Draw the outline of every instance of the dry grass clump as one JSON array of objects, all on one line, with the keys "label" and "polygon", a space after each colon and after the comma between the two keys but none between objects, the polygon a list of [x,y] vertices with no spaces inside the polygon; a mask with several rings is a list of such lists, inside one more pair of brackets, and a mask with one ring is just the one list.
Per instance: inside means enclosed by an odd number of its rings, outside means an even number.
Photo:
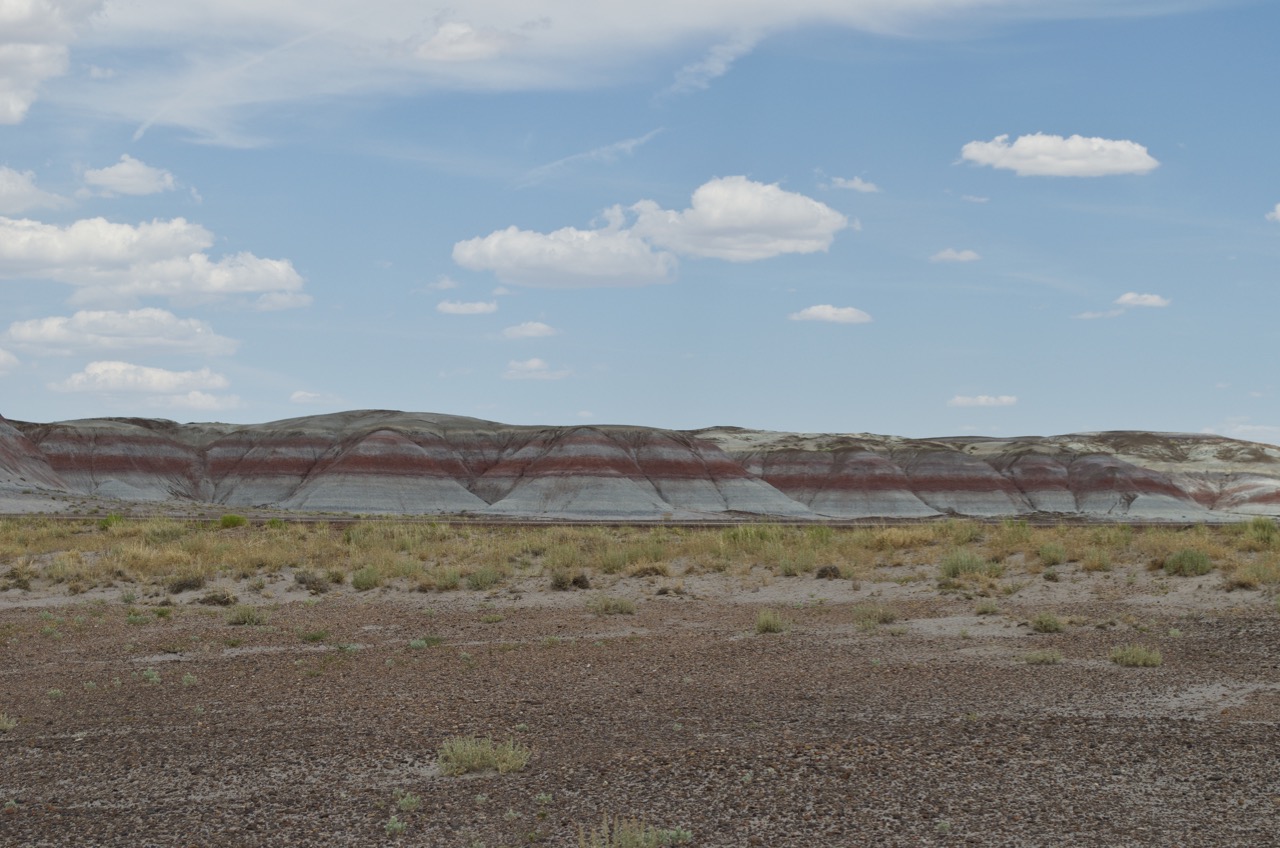
[{"label": "dry grass clump", "polygon": [[12,718],[3,712],[0,712],[0,733],[6,733],[16,728],[18,722],[16,718]]},{"label": "dry grass clump", "polygon": [[879,625],[886,624],[891,624],[900,619],[900,613],[892,606],[879,603],[866,603],[857,605],[852,609],[854,623],[864,629],[873,629]]},{"label": "dry grass clump", "polygon": [[1237,534],[1235,541],[1236,549],[1243,552],[1259,552],[1280,549],[1280,526],[1273,519],[1263,516],[1256,516],[1246,523],[1236,526]]},{"label": "dry grass clump", "polygon": [[529,747],[514,740],[496,744],[493,739],[470,736],[448,738],[443,741],[437,751],[438,765],[443,774],[453,776],[476,772],[497,771],[500,775],[522,770],[527,764],[532,753]]},{"label": "dry grass clump", "polygon": [[1039,633],[1054,633],[1061,632],[1064,628],[1063,622],[1055,614],[1044,612],[1036,615],[1030,620],[1030,626],[1033,631]]},{"label": "dry grass clump", "polygon": [[940,567],[940,572],[942,579],[955,580],[967,577],[998,577],[1004,572],[1002,567],[968,548],[953,549],[943,557]]},{"label": "dry grass clump", "polygon": [[606,814],[600,827],[585,831],[579,826],[578,841],[579,848],[660,848],[667,846],[688,843],[692,838],[692,833],[681,828],[671,829],[662,829],[651,827],[636,819],[615,819],[611,821]]},{"label": "dry grass clump", "polygon": [[1108,551],[1100,548],[1092,547],[1087,550],[1081,562],[1081,569],[1086,572],[1101,572],[1110,571],[1112,567],[1112,562],[1111,557]]},{"label": "dry grass clump", "polygon": [[757,615],[755,625],[755,632],[762,635],[767,634],[781,633],[788,629],[788,623],[784,620],[780,614],[772,610],[760,610]]},{"label": "dry grass clump", "polygon": [[1269,587],[1280,585],[1280,557],[1272,557],[1267,559],[1253,561],[1241,564],[1233,564],[1231,568],[1224,570],[1224,580],[1228,589],[1255,589],[1265,586]]},{"label": "dry grass clump", "polygon": [[1060,663],[1063,657],[1062,653],[1055,649],[1044,649],[1030,652],[1024,656],[1024,661],[1029,664],[1036,665],[1051,665]]},{"label": "dry grass clump", "polygon": [[1150,648],[1137,644],[1118,646],[1112,649],[1109,655],[1110,660],[1115,664],[1126,667],[1157,667],[1162,665],[1162,655],[1158,649]]},{"label": "dry grass clump", "polygon": [[236,605],[228,614],[226,620],[229,625],[238,626],[256,626],[265,625],[269,619],[269,613],[256,607],[245,605]]},{"label": "dry grass clump", "polygon": [[626,599],[609,596],[601,594],[591,598],[587,604],[587,608],[597,615],[612,615],[621,614],[630,615],[635,613],[636,608],[634,603]]}]

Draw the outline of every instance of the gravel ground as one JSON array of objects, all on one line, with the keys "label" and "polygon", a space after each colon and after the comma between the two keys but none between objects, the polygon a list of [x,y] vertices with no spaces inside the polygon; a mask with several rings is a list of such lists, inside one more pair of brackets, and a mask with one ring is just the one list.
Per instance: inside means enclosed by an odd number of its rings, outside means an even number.
[{"label": "gravel ground", "polygon": [[[460,846],[571,845],[603,816],[635,816],[656,827],[687,829],[695,846],[1264,846],[1280,842],[1280,636],[1275,605],[1259,595],[1208,588],[1152,594],[1139,582],[1067,580],[1046,600],[1039,585],[1000,601],[998,614],[977,616],[974,599],[940,595],[930,586],[867,585],[799,578],[756,582],[727,576],[689,582],[689,594],[655,595],[653,581],[629,581],[610,589],[638,600],[635,615],[593,615],[584,592],[512,591],[421,595],[400,590],[336,591],[312,600],[294,590],[254,600],[271,612],[266,626],[231,626],[226,611],[178,600],[167,617],[155,603],[65,597],[25,600],[15,589],[0,599],[0,711],[18,723],[0,737],[0,845],[158,846],[403,845]],[[533,750],[528,767],[516,773],[443,776],[435,763],[439,743],[458,734],[517,740]],[[1108,661],[1110,648],[1135,641],[1163,652],[1161,668],[1124,668]],[[857,625],[855,604],[870,598],[892,605],[900,621],[875,627]],[[1026,622],[1047,604],[1069,624],[1059,633],[1035,634]],[[783,634],[755,634],[756,614],[767,605],[791,625]],[[1057,665],[1029,664],[1027,653],[1052,648],[1063,654]],[[417,810],[397,810],[397,792],[421,797]],[[411,647],[411,639],[441,636],[440,645]],[[406,826],[399,835],[387,832],[393,815]]]}]

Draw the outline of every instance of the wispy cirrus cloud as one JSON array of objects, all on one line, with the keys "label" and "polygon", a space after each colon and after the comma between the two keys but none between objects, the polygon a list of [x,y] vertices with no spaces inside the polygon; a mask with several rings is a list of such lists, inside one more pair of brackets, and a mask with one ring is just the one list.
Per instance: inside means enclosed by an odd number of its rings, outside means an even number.
[{"label": "wispy cirrus cloud", "polygon": [[471,315],[490,314],[497,311],[499,305],[495,302],[467,302],[447,300],[437,303],[436,310],[444,314],[461,315]]},{"label": "wispy cirrus cloud", "polygon": [[1005,407],[1017,405],[1018,397],[1011,395],[1000,395],[996,396],[988,395],[966,396],[956,395],[947,402],[947,406],[954,407]]},{"label": "wispy cirrus cloud", "polygon": [[631,156],[640,147],[647,143],[662,132],[662,128],[658,128],[638,137],[630,138],[597,147],[587,151],[570,155],[533,169],[516,182],[518,187],[527,187],[539,184],[582,163],[613,163],[624,157]]},{"label": "wispy cirrus cloud", "polygon": [[510,361],[506,370],[503,374],[503,379],[512,380],[557,380],[565,378],[572,373],[568,370],[553,370],[545,360],[538,358],[532,358],[524,361]]},{"label": "wispy cirrus cloud", "polygon": [[980,254],[970,249],[957,250],[953,248],[946,248],[936,253],[930,257],[930,261],[936,263],[965,263],[977,261],[981,259]]},{"label": "wispy cirrus cloud", "polygon": [[557,335],[560,331],[553,327],[542,322],[523,322],[523,323],[505,328],[501,333],[505,338],[510,339],[545,338]]}]

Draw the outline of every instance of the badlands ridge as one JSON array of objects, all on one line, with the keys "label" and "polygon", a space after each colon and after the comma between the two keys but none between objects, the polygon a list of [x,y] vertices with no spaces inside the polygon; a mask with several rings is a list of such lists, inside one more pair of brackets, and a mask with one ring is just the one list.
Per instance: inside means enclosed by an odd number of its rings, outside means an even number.
[{"label": "badlands ridge", "polygon": [[515,426],[450,415],[365,410],[292,419],[259,425],[179,424],[168,420],[109,418],[42,424],[0,420],[0,494],[13,511],[68,509],[75,498],[97,498],[172,506],[203,504],[319,512],[659,521],[765,517],[793,520],[1030,516],[1137,521],[1227,521],[1255,515],[1280,515],[1280,447],[1207,435],[1107,432],[1048,437],[911,439],[872,435],[793,434],[722,427],[685,432],[632,426]]}]

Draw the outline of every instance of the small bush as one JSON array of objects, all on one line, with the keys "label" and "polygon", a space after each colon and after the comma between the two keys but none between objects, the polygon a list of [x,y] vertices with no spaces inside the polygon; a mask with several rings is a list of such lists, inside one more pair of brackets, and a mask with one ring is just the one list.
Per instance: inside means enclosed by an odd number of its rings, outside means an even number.
[{"label": "small bush", "polygon": [[662,848],[666,846],[688,843],[692,838],[692,833],[681,828],[671,829],[660,829],[651,827],[635,819],[619,819],[611,820],[605,816],[600,827],[585,831],[579,826],[578,848]]},{"label": "small bush", "polygon": [[469,589],[477,591],[482,591],[490,589],[497,585],[502,579],[503,575],[499,570],[490,566],[486,566],[467,574],[466,583]]},{"label": "small bush", "polygon": [[416,650],[431,647],[438,646],[444,643],[444,637],[436,636],[429,636],[425,637],[419,638],[410,641],[409,647]]},{"label": "small bush", "polygon": [[1051,613],[1039,613],[1030,620],[1030,625],[1032,630],[1038,633],[1054,633],[1061,632],[1064,627],[1062,621],[1055,615]]},{"label": "small bush", "polygon": [[1062,659],[1062,655],[1060,651],[1052,649],[1040,650],[1031,652],[1025,655],[1024,659],[1026,663],[1036,665],[1047,665],[1058,664]]},{"label": "small bush", "polygon": [[318,630],[305,632],[301,634],[301,638],[304,642],[313,644],[322,642],[330,636],[328,630]]},{"label": "small bush", "polygon": [[1208,555],[1200,551],[1192,549],[1182,549],[1172,554],[1164,560],[1163,569],[1167,574],[1181,576],[1196,576],[1209,573],[1213,568],[1213,564]]},{"label": "small bush", "polygon": [[351,584],[354,589],[362,592],[371,590],[382,585],[383,579],[381,574],[376,568],[370,567],[365,567],[354,572],[351,576]]},{"label": "small bush", "polygon": [[855,623],[864,628],[869,629],[882,624],[891,624],[899,619],[898,612],[891,606],[883,604],[869,603],[856,605],[853,609],[853,616]]},{"label": "small bush", "polygon": [[97,524],[99,530],[107,531],[114,527],[121,525],[125,522],[124,516],[112,513],[99,520]]},{"label": "small bush", "polygon": [[1051,542],[1040,546],[1037,552],[1037,554],[1042,563],[1047,566],[1053,566],[1061,564],[1067,561],[1067,554],[1063,545],[1055,542]]},{"label": "small bush", "polygon": [[755,624],[755,630],[757,634],[768,634],[784,632],[787,628],[787,624],[780,614],[772,610],[761,610],[757,616]]},{"label": "small bush", "polygon": [[1124,646],[1119,646],[1112,649],[1110,653],[1110,660],[1117,665],[1128,667],[1157,667],[1162,665],[1162,656],[1159,650],[1135,644]]},{"label": "small bush", "polygon": [[476,772],[493,771],[503,774],[522,770],[527,764],[531,755],[530,748],[512,739],[504,743],[496,743],[490,738],[466,737],[454,737],[443,741],[438,750],[438,764],[442,774],[453,776]]},{"label": "small bush", "polygon": [[588,609],[598,615],[634,614],[636,609],[634,603],[626,599],[602,595],[597,595],[588,602]]},{"label": "small bush", "polygon": [[956,579],[960,577],[973,575],[978,576],[998,577],[1004,571],[1000,566],[987,560],[971,550],[962,548],[954,550],[945,555],[940,566],[941,576],[946,579]]},{"label": "small bush", "polygon": [[1111,558],[1107,551],[1097,548],[1090,548],[1085,554],[1081,567],[1083,571],[1089,572],[1110,571],[1112,567]]},{"label": "small bush", "polygon": [[225,589],[219,589],[204,593],[197,601],[198,604],[213,606],[233,606],[237,601],[237,596]]},{"label": "small bush", "polygon": [[249,605],[238,605],[227,614],[227,624],[235,626],[256,626],[266,624],[270,615],[265,611]]},{"label": "small bush", "polygon": [[204,575],[196,573],[190,573],[176,576],[169,581],[166,586],[166,590],[171,594],[178,594],[182,592],[198,590],[204,587],[205,583],[205,579]]},{"label": "small bush", "polygon": [[269,519],[265,522],[264,526],[269,529],[274,530],[280,530],[286,528],[286,522],[282,519],[277,517]]},{"label": "small bush", "polygon": [[7,715],[6,713],[0,712],[0,733],[6,733],[17,727],[18,720]]},{"label": "small bush", "polygon": [[993,615],[999,614],[999,606],[995,600],[986,599],[979,601],[975,608],[975,614],[980,616]]},{"label": "small bush", "polygon": [[294,573],[295,583],[301,587],[308,590],[312,594],[322,594],[330,590],[331,582],[327,576],[323,575],[307,570],[301,570]]},{"label": "small bush", "polygon": [[245,526],[248,522],[245,517],[235,514],[224,514],[219,521],[219,526],[223,529],[230,529]]},{"label": "small bush", "polygon": [[556,591],[567,591],[571,589],[589,589],[591,585],[587,574],[582,570],[558,569],[552,571],[550,581],[550,588]]}]

